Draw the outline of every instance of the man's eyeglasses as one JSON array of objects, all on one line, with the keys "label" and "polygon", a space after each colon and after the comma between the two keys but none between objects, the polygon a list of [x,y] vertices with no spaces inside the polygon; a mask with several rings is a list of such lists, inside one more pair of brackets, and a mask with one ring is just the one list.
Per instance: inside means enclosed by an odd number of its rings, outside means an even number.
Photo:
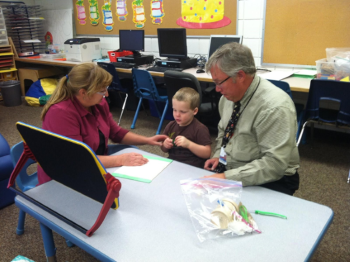
[{"label": "man's eyeglasses", "polygon": [[214,82],[214,83],[216,86],[220,86],[230,78],[232,77],[230,76],[228,76],[228,77],[219,83]]},{"label": "man's eyeglasses", "polygon": [[96,92],[97,94],[102,95],[103,95],[103,96],[107,93],[108,89],[109,86],[107,86],[105,90],[100,92]]}]

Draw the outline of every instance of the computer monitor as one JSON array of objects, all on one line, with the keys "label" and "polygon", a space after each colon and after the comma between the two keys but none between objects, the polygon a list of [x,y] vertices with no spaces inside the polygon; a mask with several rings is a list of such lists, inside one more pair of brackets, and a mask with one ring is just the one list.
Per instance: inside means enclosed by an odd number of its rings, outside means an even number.
[{"label": "computer monitor", "polygon": [[240,35],[211,35],[210,38],[210,43],[208,55],[208,60],[210,57],[218,48],[227,43],[233,42],[242,43],[242,36]]},{"label": "computer monitor", "polygon": [[188,59],[187,54],[186,33],[186,29],[182,28],[158,28],[157,31],[158,37],[158,41],[159,53],[160,57],[174,58],[180,60]]},{"label": "computer monitor", "polygon": [[134,54],[134,56],[140,56],[139,50],[140,51],[144,51],[144,30],[119,30],[119,38],[120,50],[123,51],[127,50],[128,51],[132,51]]}]

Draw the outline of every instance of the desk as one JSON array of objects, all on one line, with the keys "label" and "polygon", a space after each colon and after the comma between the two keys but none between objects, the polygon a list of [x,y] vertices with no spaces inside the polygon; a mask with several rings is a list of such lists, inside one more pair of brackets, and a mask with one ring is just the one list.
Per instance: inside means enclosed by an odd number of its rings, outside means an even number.
[{"label": "desk", "polygon": [[[253,215],[262,233],[232,238],[223,238],[200,243],[194,231],[180,187],[180,180],[192,177],[200,177],[211,172],[174,161],[149,184],[125,179],[120,179],[122,186],[120,193],[120,208],[116,210],[110,210],[105,220],[99,229],[90,238],[21,197],[16,196],[16,205],[41,222],[42,232],[50,234],[51,229],[97,258],[102,261],[225,261],[229,260],[252,261],[304,261],[310,258],[327,230],[333,218],[333,211],[328,207],[260,187],[244,187],[241,200],[250,211],[254,209],[281,213],[287,216],[288,220],[267,216]],[[102,205],[54,181],[50,181],[25,193],[79,224],[88,228],[94,223]],[[124,149],[117,154],[137,151],[149,155],[153,155],[137,149]],[[51,255],[55,252],[51,245]],[[48,255],[50,250],[46,249]]]},{"label": "desk", "polygon": [[[38,59],[20,58],[16,58],[15,61],[27,63],[37,64],[41,64],[55,66],[73,67],[75,65],[81,63],[79,62],[63,61],[59,61],[47,59]],[[281,80],[287,82],[288,82],[292,91],[308,93],[311,79],[305,78],[291,77]],[[184,72],[193,74],[200,82],[213,82],[211,78],[212,77],[205,73],[200,74],[196,73],[197,68],[191,68],[183,71]],[[131,69],[127,69],[117,68],[117,72],[122,73],[131,74]],[[163,77],[164,73],[160,72],[150,72],[152,76]],[[138,67],[141,68],[143,67]]]}]

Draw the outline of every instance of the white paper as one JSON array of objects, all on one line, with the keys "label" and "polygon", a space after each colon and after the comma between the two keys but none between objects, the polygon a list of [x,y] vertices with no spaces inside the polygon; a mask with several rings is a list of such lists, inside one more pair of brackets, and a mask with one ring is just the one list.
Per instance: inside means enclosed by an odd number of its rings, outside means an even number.
[{"label": "white paper", "polygon": [[149,157],[151,156],[143,156],[149,160],[145,165],[139,166],[126,166],[109,168],[105,169],[111,174],[116,177],[126,178],[144,182],[150,182],[168,166],[172,161],[172,160],[164,158],[158,157]]},{"label": "white paper", "polygon": [[294,74],[303,75],[310,76],[314,76],[318,73],[317,72],[316,70],[297,70],[299,71],[295,71]]},{"label": "white paper", "polygon": [[261,77],[266,79],[275,80],[281,80],[290,76],[295,72],[291,71],[281,71],[275,70],[271,72],[258,74]]}]

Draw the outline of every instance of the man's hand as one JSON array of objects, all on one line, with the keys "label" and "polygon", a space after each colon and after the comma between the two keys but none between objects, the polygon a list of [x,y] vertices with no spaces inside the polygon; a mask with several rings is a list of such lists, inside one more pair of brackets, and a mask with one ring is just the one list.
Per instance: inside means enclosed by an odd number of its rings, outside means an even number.
[{"label": "man's hand", "polygon": [[215,178],[226,179],[225,174],[223,173],[216,173],[216,174],[205,176],[203,177],[206,178]]},{"label": "man's hand", "polygon": [[178,136],[175,138],[175,142],[176,146],[180,146],[184,148],[188,148],[190,144],[191,141],[186,138],[183,136]]},{"label": "man's hand", "polygon": [[204,169],[212,171],[215,170],[215,169],[217,166],[219,162],[219,158],[211,158],[213,159],[209,159],[205,162]]}]

